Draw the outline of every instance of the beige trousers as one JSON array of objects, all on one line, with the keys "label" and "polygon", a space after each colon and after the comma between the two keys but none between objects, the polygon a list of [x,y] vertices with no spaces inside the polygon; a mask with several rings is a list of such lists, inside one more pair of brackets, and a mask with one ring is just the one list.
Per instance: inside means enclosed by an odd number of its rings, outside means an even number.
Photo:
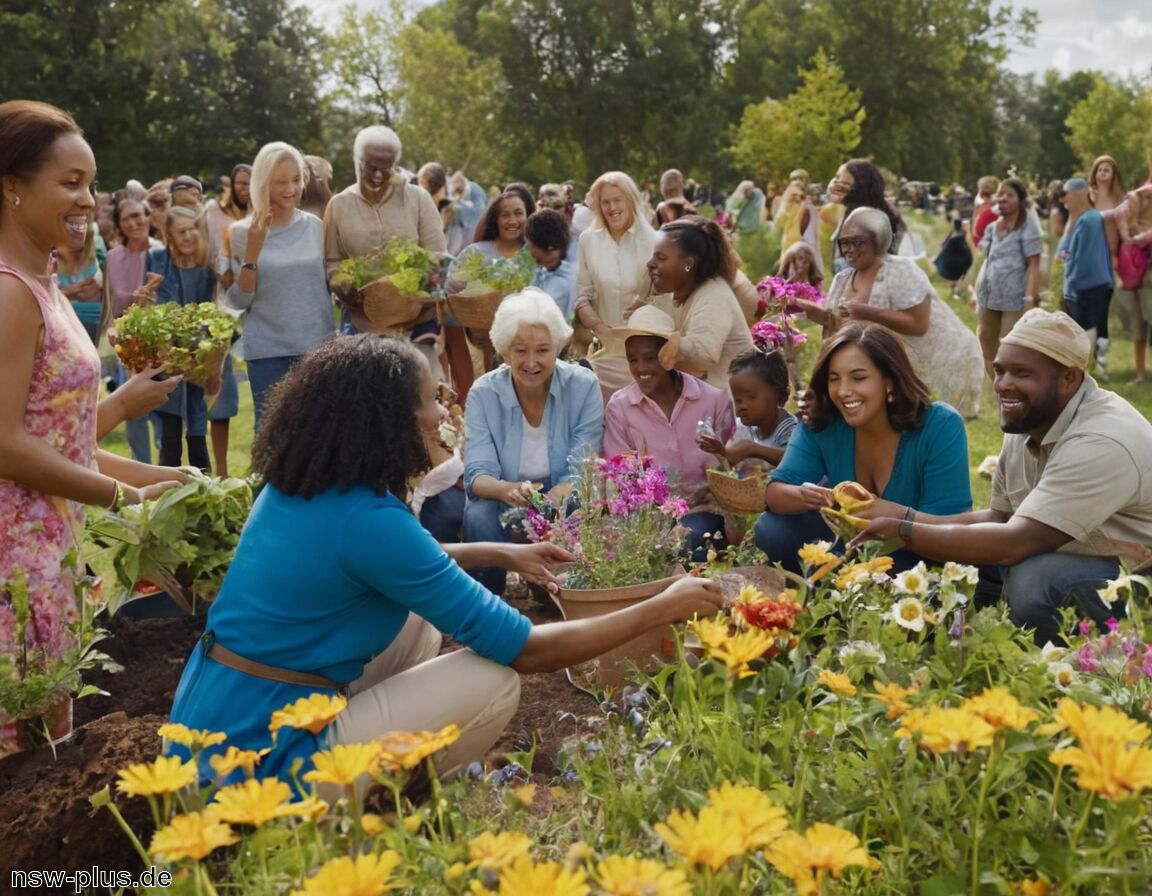
[{"label": "beige trousers", "polygon": [[[439,775],[445,779],[484,755],[498,739],[519,706],[520,678],[516,671],[464,649],[437,657],[441,642],[441,633],[421,618],[412,613],[394,642],[365,667],[363,676],[349,686],[349,704],[329,727],[329,744],[366,743],[390,731],[435,731],[453,722],[460,727],[460,739],[432,757]],[[320,797],[332,801],[341,795],[338,788],[320,787]],[[362,793],[371,783],[366,776],[356,783]]]},{"label": "beige trousers", "polygon": [[994,378],[992,371],[992,364],[1001,340],[1012,328],[1024,313],[1024,309],[1016,311],[1004,311],[992,310],[982,306],[977,307],[977,336],[984,359],[986,372],[990,379]]}]

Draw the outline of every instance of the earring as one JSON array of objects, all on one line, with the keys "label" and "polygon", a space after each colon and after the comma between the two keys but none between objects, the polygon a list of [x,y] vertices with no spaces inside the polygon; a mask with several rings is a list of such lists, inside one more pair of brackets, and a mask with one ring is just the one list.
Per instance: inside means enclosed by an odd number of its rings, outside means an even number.
[{"label": "earring", "polygon": [[887,393],[887,403],[894,403],[894,397],[893,393],[890,389]]},{"label": "earring", "polygon": [[19,206],[21,203],[21,197],[17,196],[14,199],[14,206]]},{"label": "earring", "polygon": [[689,272],[691,271],[691,267],[690,265],[686,265],[685,268],[685,272]]}]

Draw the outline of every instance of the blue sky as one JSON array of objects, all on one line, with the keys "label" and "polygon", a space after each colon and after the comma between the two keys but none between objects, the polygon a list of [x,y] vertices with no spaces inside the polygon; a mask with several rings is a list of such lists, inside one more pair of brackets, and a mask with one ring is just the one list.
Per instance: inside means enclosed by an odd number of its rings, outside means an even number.
[{"label": "blue sky", "polygon": [[[1012,6],[1033,8],[1039,14],[1040,20],[1032,47],[1021,47],[1013,51],[1007,62],[1009,68],[1020,73],[1041,72],[1053,67],[1065,75],[1075,70],[1090,69],[1126,76],[1152,72],[1152,0],[1033,0],[1029,2],[1013,1]],[[307,3],[322,24],[329,25],[337,19],[339,9],[351,0],[313,0]],[[380,0],[354,0],[356,6],[367,9],[384,7]],[[423,5],[430,0],[411,0],[417,5]]]}]

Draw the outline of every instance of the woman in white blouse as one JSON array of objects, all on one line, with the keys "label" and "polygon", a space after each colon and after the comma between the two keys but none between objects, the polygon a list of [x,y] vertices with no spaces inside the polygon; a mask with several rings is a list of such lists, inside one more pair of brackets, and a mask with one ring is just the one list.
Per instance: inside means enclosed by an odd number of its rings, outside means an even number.
[{"label": "woman in white blouse", "polygon": [[[635,182],[626,174],[616,170],[601,175],[593,184],[586,198],[586,205],[594,212],[595,222],[580,235],[578,254],[577,295],[575,307],[576,320],[595,334],[603,345],[607,345],[613,328],[625,324],[625,312],[634,301],[649,294],[651,286],[646,266],[656,242],[656,234],[643,210],[643,200]],[[593,358],[592,363],[606,400],[613,392],[631,383],[631,378],[624,358]]]}]

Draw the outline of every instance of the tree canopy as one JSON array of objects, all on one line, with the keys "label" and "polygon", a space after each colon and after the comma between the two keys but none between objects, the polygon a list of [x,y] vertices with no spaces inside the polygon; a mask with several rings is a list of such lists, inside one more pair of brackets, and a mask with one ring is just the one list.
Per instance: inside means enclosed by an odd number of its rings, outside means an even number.
[{"label": "tree canopy", "polygon": [[1116,156],[1126,177],[1142,176],[1148,161],[1152,77],[1117,79],[1090,72],[1017,76],[1003,67],[1010,47],[1030,40],[1037,16],[990,0],[444,0],[420,7],[398,0],[372,10],[352,4],[322,28],[301,0],[8,0],[0,10],[6,52],[0,56],[0,98],[40,98],[73,111],[94,145],[105,184],[186,172],[208,178],[252,157],[261,143],[280,138],[333,159],[339,181],[351,178],[350,151],[355,129],[371,122],[390,124],[402,135],[409,168],[434,159],[490,183],[513,177],[535,182],[571,178],[586,183],[606,169],[625,169],[643,180],[673,166],[705,183],[729,185],[751,173],[760,180],[801,165],[823,180],[846,155],[863,155],[912,180],[970,181],[985,173],[1062,177],[1104,151]]}]

